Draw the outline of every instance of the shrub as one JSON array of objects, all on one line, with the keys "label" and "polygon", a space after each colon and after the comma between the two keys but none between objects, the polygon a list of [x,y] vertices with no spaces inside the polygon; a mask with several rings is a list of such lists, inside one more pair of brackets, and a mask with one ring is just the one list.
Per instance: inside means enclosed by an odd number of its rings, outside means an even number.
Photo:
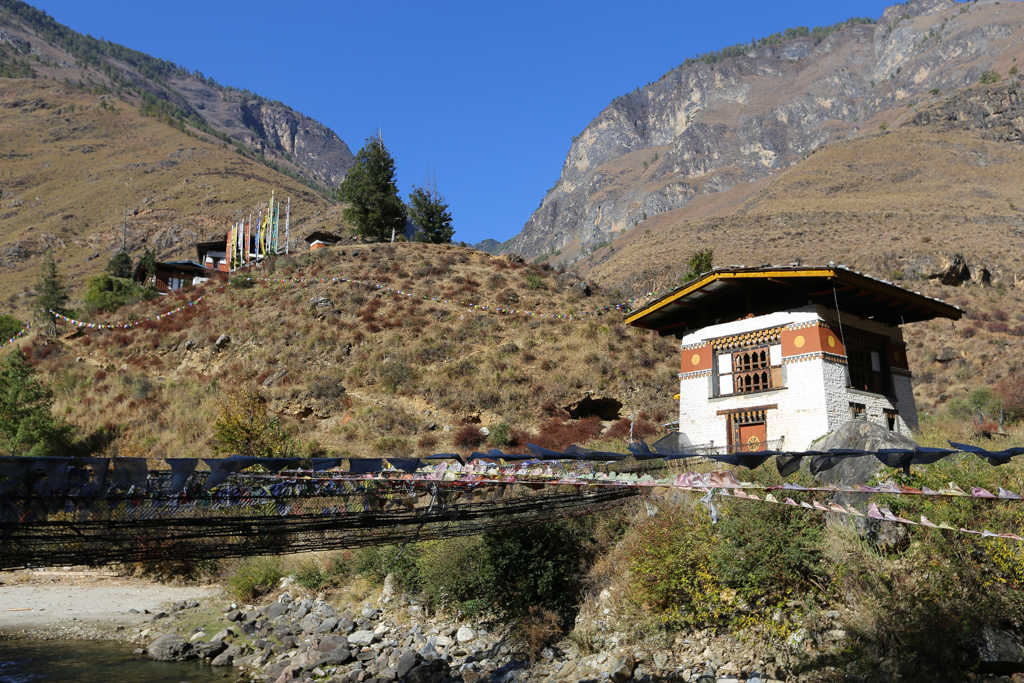
[{"label": "shrub", "polygon": [[453,440],[454,444],[458,447],[469,449],[477,448],[484,442],[485,438],[480,432],[478,427],[468,424],[463,426],[454,433]]},{"label": "shrub", "polygon": [[230,278],[229,282],[232,288],[236,288],[242,290],[251,288],[255,286],[256,282],[247,275],[240,274]]},{"label": "shrub", "polygon": [[723,614],[720,585],[714,560],[714,552],[717,541],[707,512],[690,498],[678,503],[660,502],[658,515],[642,519],[631,528],[617,550],[630,573],[629,598],[635,605],[650,612],[657,621],[671,628],[709,623]]},{"label": "shrub", "polygon": [[582,444],[598,436],[601,431],[601,423],[597,417],[589,417],[579,420],[572,420],[562,421],[555,416],[540,424],[540,433],[534,438],[534,443],[544,448],[560,451],[573,444]]},{"label": "shrub", "polygon": [[528,289],[533,290],[546,289],[546,286],[540,276],[532,273],[526,274],[526,285]]},{"label": "shrub", "polygon": [[490,434],[488,438],[491,443],[498,447],[508,446],[511,442],[511,426],[504,421],[490,427]]},{"label": "shrub", "polygon": [[714,548],[714,557],[722,578],[729,586],[738,590],[749,600],[765,597],[780,598],[791,589],[808,589],[810,580],[819,579],[824,518],[790,506],[754,504],[744,501],[735,501],[723,511],[718,530],[722,541]]},{"label": "shrub", "polygon": [[996,72],[992,70],[987,70],[982,73],[979,79],[979,83],[984,84],[989,84],[997,82],[1001,80],[1001,76]]},{"label": "shrub", "polygon": [[234,597],[240,601],[251,602],[275,589],[279,581],[284,575],[281,569],[280,559],[276,557],[258,557],[246,560],[242,562],[228,581],[229,588]]},{"label": "shrub", "polygon": [[151,299],[157,296],[156,290],[151,287],[142,287],[129,279],[114,277],[105,272],[88,279],[85,293],[83,297],[83,302],[87,311],[94,313],[101,311],[112,312],[134,301]]},{"label": "shrub", "polygon": [[15,336],[24,328],[24,324],[20,320],[9,315],[0,315],[0,343],[5,342]]},{"label": "shrub", "polygon": [[646,437],[660,434],[662,430],[658,424],[645,419],[637,419],[632,421],[628,418],[623,418],[613,423],[604,433],[605,437],[613,438],[628,439],[630,435],[630,431],[631,421],[633,429],[632,432],[634,437]]}]

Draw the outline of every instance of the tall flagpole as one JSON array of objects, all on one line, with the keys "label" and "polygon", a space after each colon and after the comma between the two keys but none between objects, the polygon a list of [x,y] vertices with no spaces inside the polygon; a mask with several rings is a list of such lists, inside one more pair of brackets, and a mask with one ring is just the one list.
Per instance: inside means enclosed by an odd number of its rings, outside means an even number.
[{"label": "tall flagpole", "polygon": [[286,208],[285,233],[285,254],[287,255],[289,252],[289,230],[290,208],[290,196],[287,201]]},{"label": "tall flagpole", "polygon": [[251,237],[252,215],[250,212],[248,224],[246,228],[245,235],[244,256],[246,264],[249,264],[251,259]]},{"label": "tall flagpole", "polygon": [[279,228],[280,208],[280,204],[278,201],[274,218],[273,239],[273,252],[276,256],[279,252]]}]

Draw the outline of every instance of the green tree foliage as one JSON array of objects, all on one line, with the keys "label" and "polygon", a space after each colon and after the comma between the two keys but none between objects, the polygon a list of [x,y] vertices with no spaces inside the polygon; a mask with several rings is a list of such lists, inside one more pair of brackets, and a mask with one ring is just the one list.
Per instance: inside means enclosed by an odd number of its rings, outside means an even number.
[{"label": "green tree foliage", "polygon": [[277,416],[269,416],[263,399],[257,390],[247,387],[241,387],[229,391],[220,408],[220,413],[214,425],[214,441],[212,445],[214,452],[234,454],[253,457],[290,457],[296,449],[294,442],[281,424]]},{"label": "green tree foliage", "polygon": [[992,70],[987,70],[981,74],[979,79],[979,83],[984,84],[991,84],[997,82],[1001,80],[1001,76],[996,72]]},{"label": "green tree foliage", "polygon": [[359,234],[383,241],[390,240],[393,230],[400,234],[404,231],[406,216],[405,205],[399,197],[395,177],[395,162],[383,143],[382,136],[368,138],[365,145],[357,154],[355,164],[337,190],[337,199],[349,204],[343,214],[344,218],[355,226]]},{"label": "green tree foliage", "polygon": [[439,244],[451,242],[454,231],[452,227],[452,216],[449,210],[449,206],[434,186],[426,188],[414,187],[409,197],[409,216],[412,221],[419,229],[414,238],[418,241]]},{"label": "green tree foliage", "polygon": [[146,276],[147,283],[155,274],[156,270],[156,258],[154,252],[146,250],[141,260],[141,264]]},{"label": "green tree foliage", "polygon": [[120,252],[109,260],[105,267],[104,272],[116,278],[131,278],[133,269],[132,266],[132,261],[129,255],[124,252]]},{"label": "green tree foliage", "polygon": [[713,268],[714,251],[710,248],[693,252],[687,263],[688,272],[683,279],[688,280],[694,279],[704,273],[710,272]]},{"label": "green tree foliage", "polygon": [[37,305],[42,316],[51,320],[55,320],[50,311],[64,315],[68,314],[67,306],[68,296],[67,289],[57,267],[54,256],[52,251],[48,251],[41,268],[40,279],[37,285],[38,296]]},{"label": "green tree foliage", "polygon": [[154,287],[143,287],[129,279],[112,276],[105,272],[88,279],[83,302],[87,311],[93,313],[100,311],[112,312],[129,303],[144,299],[148,300],[158,295]]},{"label": "green tree foliage", "polygon": [[24,327],[24,323],[12,316],[6,315],[0,315],[0,344],[16,336]]},{"label": "green tree foliage", "polygon": [[5,357],[0,365],[0,454],[7,456],[20,456],[41,457],[61,454],[73,433],[73,428],[51,414],[52,392],[42,381],[18,348]]}]

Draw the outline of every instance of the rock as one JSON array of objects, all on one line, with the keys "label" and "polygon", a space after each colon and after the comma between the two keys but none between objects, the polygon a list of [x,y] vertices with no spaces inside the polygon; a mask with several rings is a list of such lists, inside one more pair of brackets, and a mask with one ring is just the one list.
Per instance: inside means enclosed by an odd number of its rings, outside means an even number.
[{"label": "rock", "polygon": [[940,349],[935,356],[935,361],[944,364],[960,359],[960,353],[950,347],[947,346]]},{"label": "rock", "polygon": [[276,680],[275,683],[286,683],[300,677],[302,672],[302,667],[296,666],[290,666],[285,669]]},{"label": "rock", "polygon": [[348,634],[355,630],[355,626],[354,622],[350,619],[342,617],[339,622],[338,629],[341,632]]},{"label": "rock", "polygon": [[219,350],[231,342],[231,337],[225,334],[221,334],[218,338],[215,343],[216,348]]},{"label": "rock", "polygon": [[313,615],[309,615],[300,621],[299,626],[303,632],[311,634],[317,632],[321,624],[321,620]]},{"label": "rock", "polygon": [[150,658],[159,661],[184,661],[195,658],[197,656],[191,644],[187,642],[178,634],[168,634],[159,638],[148,646],[147,650]]},{"label": "rock", "polygon": [[515,253],[509,253],[504,256],[505,262],[512,264],[521,264],[525,262],[523,258],[519,255]]},{"label": "rock", "polygon": [[988,673],[1002,675],[1007,675],[1019,672],[1024,672],[1024,650],[1011,632],[991,627],[985,627],[966,643],[966,648],[971,660],[977,661],[977,670],[981,673]]},{"label": "rock", "polygon": [[315,629],[315,633],[328,633],[334,630],[338,623],[338,619],[335,617],[328,617]]},{"label": "rock", "polygon": [[233,609],[224,616],[228,621],[235,622],[239,621],[242,617],[242,612],[236,609]]},{"label": "rock", "polygon": [[955,253],[943,258],[942,264],[937,272],[929,276],[929,279],[938,279],[942,285],[954,286],[958,285],[962,282],[971,279],[971,274],[963,255],[958,253]]},{"label": "rock", "polygon": [[[897,449],[914,449],[919,446],[913,439],[887,429],[881,425],[863,420],[849,420],[837,429],[811,444],[807,450],[826,451],[834,448],[843,449],[876,450],[888,448]],[[861,457],[832,459],[828,456],[812,456],[809,464],[811,473],[824,483],[848,486],[867,483],[883,465],[875,457]],[[838,493],[833,495],[834,501],[842,505],[864,503],[869,494]]]},{"label": "rock", "polygon": [[206,658],[213,658],[217,656],[222,652],[228,648],[227,644],[222,641],[212,641],[208,642],[202,642],[193,644],[193,648],[199,656]]},{"label": "rock", "polygon": [[381,610],[370,607],[365,607],[361,613],[364,618],[369,619],[378,619],[381,613]]},{"label": "rock", "polygon": [[355,631],[348,636],[348,641],[351,645],[359,647],[371,645],[375,638],[373,630],[361,630]]},{"label": "rock", "polygon": [[474,630],[466,626],[461,626],[456,633],[456,640],[460,643],[467,643],[473,641],[477,635]]},{"label": "rock", "polygon": [[633,676],[635,665],[633,659],[630,655],[625,655],[614,659],[608,669],[609,678],[615,683],[623,683]]},{"label": "rock", "polygon": [[300,605],[296,610],[294,615],[294,619],[301,620],[305,618],[309,613],[309,609],[304,605]]},{"label": "rock", "polygon": [[435,645],[442,648],[450,646],[453,642],[451,637],[445,636],[441,636],[437,636],[435,641]]},{"label": "rock", "polygon": [[268,619],[275,619],[287,613],[288,609],[288,604],[284,603],[274,603],[263,609],[263,615]]},{"label": "rock", "polygon": [[663,668],[667,665],[669,657],[669,653],[665,652],[659,652],[654,655],[654,661],[655,665],[659,668]]},{"label": "rock", "polygon": [[410,670],[423,663],[423,659],[417,652],[406,651],[399,659],[395,668],[396,674],[400,679],[405,677]]},{"label": "rock", "polygon": [[405,677],[406,683],[440,683],[448,676],[450,669],[448,663],[440,659],[435,659],[421,664],[411,669]]},{"label": "rock", "polygon": [[518,304],[520,299],[517,292],[511,288],[507,288],[499,294],[499,301],[504,304]]},{"label": "rock", "polygon": [[490,435],[490,431],[488,427],[484,427],[480,428],[479,432],[482,436],[486,437]]},{"label": "rock", "polygon": [[213,658],[209,665],[218,667],[223,666],[231,666],[235,655],[232,651],[225,651]]},{"label": "rock", "polygon": [[589,285],[586,281],[580,280],[571,285],[569,288],[570,293],[580,297],[588,297],[593,293]]},{"label": "rock", "polygon": [[330,604],[325,603],[318,606],[314,609],[314,614],[324,619],[331,618],[335,618],[338,616],[336,611]]}]

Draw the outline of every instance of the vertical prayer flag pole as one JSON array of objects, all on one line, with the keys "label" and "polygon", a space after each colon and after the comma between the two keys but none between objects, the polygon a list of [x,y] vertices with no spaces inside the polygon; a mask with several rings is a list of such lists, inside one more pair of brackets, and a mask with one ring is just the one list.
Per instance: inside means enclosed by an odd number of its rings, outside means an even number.
[{"label": "vertical prayer flag pole", "polygon": [[230,232],[230,230],[226,238],[225,247],[225,261],[227,261],[228,255],[230,252],[230,239],[231,237]]},{"label": "vertical prayer flag pole", "polygon": [[279,252],[279,229],[280,207],[280,203],[278,202],[274,219],[274,225],[272,234],[273,242],[273,247],[272,251],[276,256]]},{"label": "vertical prayer flag pole", "polygon": [[285,254],[287,255],[289,252],[289,230],[290,208],[290,196],[287,201],[286,208],[285,231]]},{"label": "vertical prayer flag pole", "polygon": [[245,255],[245,261],[248,265],[251,259],[251,238],[252,218],[252,214],[250,213],[248,224],[246,229],[244,253]]},{"label": "vertical prayer flag pole", "polygon": [[255,248],[256,260],[259,261],[261,252],[260,245],[261,245],[262,223],[262,211],[260,211],[257,221],[255,238],[256,236],[255,244]]}]

